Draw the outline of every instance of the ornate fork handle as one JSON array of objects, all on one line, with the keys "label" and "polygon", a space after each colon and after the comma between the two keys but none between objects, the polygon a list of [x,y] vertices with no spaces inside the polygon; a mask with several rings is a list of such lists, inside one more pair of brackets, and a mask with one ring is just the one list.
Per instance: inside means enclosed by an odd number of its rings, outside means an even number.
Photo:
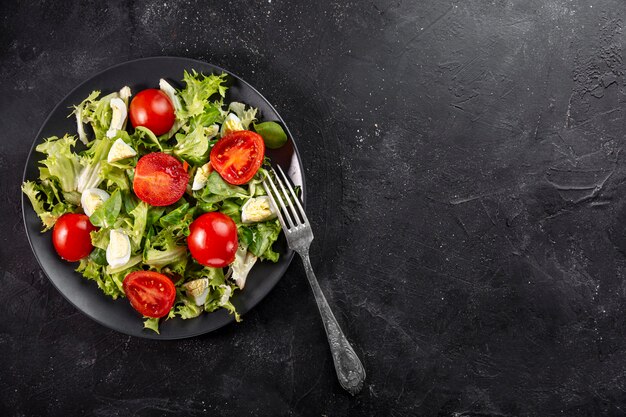
[{"label": "ornate fork handle", "polygon": [[343,333],[320,287],[310,262],[308,251],[298,251],[302,259],[308,280],[313,292],[323,323],[326,332],[338,379],[341,386],[351,394],[355,395],[362,389],[366,375],[364,368],[361,362]]}]

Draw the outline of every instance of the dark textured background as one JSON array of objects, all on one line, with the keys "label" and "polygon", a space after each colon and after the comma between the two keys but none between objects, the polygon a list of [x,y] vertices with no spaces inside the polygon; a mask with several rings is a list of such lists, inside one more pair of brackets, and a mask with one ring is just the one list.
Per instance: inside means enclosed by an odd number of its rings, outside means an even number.
[{"label": "dark textured background", "polygon": [[[626,99],[623,20],[626,8],[622,0],[468,1],[318,1],[161,2],[2,1],[0,31],[0,247],[2,283],[0,294],[0,414],[5,416],[305,415],[403,416],[624,415],[626,411],[626,268],[624,131]],[[278,287],[240,323],[188,341],[158,342],[128,337],[105,329],[76,311],[51,286],[30,252],[21,219],[19,185],[28,150],[47,113],[71,88],[106,67],[135,57],[173,55],[197,58],[228,68],[256,86],[281,112],[298,141],[306,168],[311,216],[317,235],[312,254],[321,284],[368,371],[367,386],[353,399],[338,387],[322,327],[299,261],[294,262]]]}]

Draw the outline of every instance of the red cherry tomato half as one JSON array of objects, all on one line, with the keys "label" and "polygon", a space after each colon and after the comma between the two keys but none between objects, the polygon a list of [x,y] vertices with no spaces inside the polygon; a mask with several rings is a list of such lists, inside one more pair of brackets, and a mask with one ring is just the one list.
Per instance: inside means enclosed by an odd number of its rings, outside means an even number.
[{"label": "red cherry tomato half", "polygon": [[135,169],[133,184],[133,189],[138,198],[147,203],[154,206],[165,206],[173,204],[181,198],[185,191],[189,180],[188,174],[184,169],[182,163],[173,156],[162,153],[150,153],[140,158]]},{"label": "red cherry tomato half", "polygon": [[165,275],[151,271],[136,271],[127,275],[123,282],[123,289],[133,308],[144,316],[154,318],[159,318],[168,314],[174,303],[176,295],[176,290],[172,281]]},{"label": "red cherry tomato half", "polygon": [[198,262],[203,265],[216,268],[225,267],[234,261],[235,256],[238,246],[237,227],[233,220],[228,216],[222,213],[216,212],[210,212],[199,216],[190,226],[190,233],[187,239],[187,244],[193,258]]},{"label": "red cherry tomato half", "polygon": [[157,136],[167,133],[173,126],[175,119],[175,109],[170,99],[165,93],[157,89],[146,89],[135,95],[130,104],[129,109],[129,116],[133,127],[143,126],[149,129]]},{"label": "red cherry tomato half", "polygon": [[257,133],[250,131],[235,131],[228,134],[218,141],[210,152],[210,159],[212,167],[228,182],[235,185],[240,185],[246,183],[252,179],[260,167],[263,161],[265,153],[265,145],[262,137]]},{"label": "red cherry tomato half", "polygon": [[67,213],[58,218],[54,226],[52,236],[54,248],[60,257],[68,261],[73,262],[77,261],[89,255],[93,249],[91,241],[90,232],[98,229],[91,224],[88,216],[84,214]]}]

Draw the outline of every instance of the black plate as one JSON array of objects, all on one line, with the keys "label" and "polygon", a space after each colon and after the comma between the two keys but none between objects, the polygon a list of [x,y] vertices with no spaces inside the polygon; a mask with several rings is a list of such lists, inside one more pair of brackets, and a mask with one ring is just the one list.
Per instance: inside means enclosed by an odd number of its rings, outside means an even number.
[{"label": "black plate", "polygon": [[[42,155],[34,151],[34,147],[50,136],[76,132],[75,118],[67,118],[71,106],[79,103],[93,90],[100,90],[105,94],[118,90],[125,85],[130,86],[133,94],[145,88],[158,88],[159,78],[165,78],[180,89],[184,70],[194,69],[205,74],[227,72],[230,76],[230,87],[227,94],[227,101],[240,101],[259,109],[260,119],[278,121],[284,126],[290,141],[278,150],[266,150],[273,164],[278,164],[285,170],[296,185],[300,185],[305,196],[304,174],[299,154],[293,139],[284,122],[272,105],[253,87],[235,75],[214,65],[192,59],[173,57],[155,57],[131,61],[109,68],[87,80],[72,91],[55,107],[44,123],[36,137],[27,160],[23,180],[36,180],[38,176],[38,161]],[[78,264],[61,261],[52,245],[50,232],[42,234],[40,222],[26,197],[22,195],[22,206],[26,231],[32,249],[43,270],[53,284],[68,301],[85,314],[101,324],[110,328],[130,335],[155,339],[176,339],[190,337],[210,332],[235,320],[224,309],[189,320],[175,319],[160,322],[160,335],[148,330],[143,330],[143,319],[130,305],[126,299],[113,300],[102,293],[95,283],[84,278],[74,270]],[[233,302],[240,314],[246,313],[267,295],[284,274],[293,257],[293,252],[289,250],[282,234],[275,247],[281,255],[278,263],[260,262],[251,271],[244,290],[236,292]]]}]

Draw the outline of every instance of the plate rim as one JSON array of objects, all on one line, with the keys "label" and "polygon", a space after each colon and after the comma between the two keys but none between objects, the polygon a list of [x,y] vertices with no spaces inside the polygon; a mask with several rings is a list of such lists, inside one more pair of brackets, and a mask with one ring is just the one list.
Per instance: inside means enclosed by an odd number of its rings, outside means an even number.
[{"label": "plate rim", "polygon": [[[76,91],[100,75],[119,67],[134,63],[139,63],[143,61],[157,61],[162,60],[185,61],[191,64],[209,65],[216,70],[227,74],[249,88],[274,111],[292,142],[294,153],[301,168],[301,182],[303,206],[306,210],[306,183],[304,165],[296,142],[282,116],[267,98],[252,85],[236,74],[218,65],[194,58],[165,55],[136,58],[121,62],[107,67],[90,75],[84,80],[76,85],[57,102],[41,124],[33,140],[25,160],[22,178],[22,184],[27,180],[26,176],[31,158],[45,127],[64,101]],[[211,330],[203,331],[196,331],[180,336],[164,336],[152,332],[148,333],[132,334],[109,325],[98,318],[89,314],[74,303],[59,288],[43,266],[31,240],[26,217],[26,208],[30,202],[21,190],[20,186],[22,217],[28,243],[40,269],[58,293],[78,311],[85,316],[106,328],[128,336],[154,340],[179,340],[191,338],[211,333],[233,323],[235,319],[233,315],[229,314],[229,320]],[[251,303],[246,313],[255,308],[275,287],[283,278],[292,262],[295,252],[291,251],[287,256],[287,263],[284,271],[264,296]]]}]

